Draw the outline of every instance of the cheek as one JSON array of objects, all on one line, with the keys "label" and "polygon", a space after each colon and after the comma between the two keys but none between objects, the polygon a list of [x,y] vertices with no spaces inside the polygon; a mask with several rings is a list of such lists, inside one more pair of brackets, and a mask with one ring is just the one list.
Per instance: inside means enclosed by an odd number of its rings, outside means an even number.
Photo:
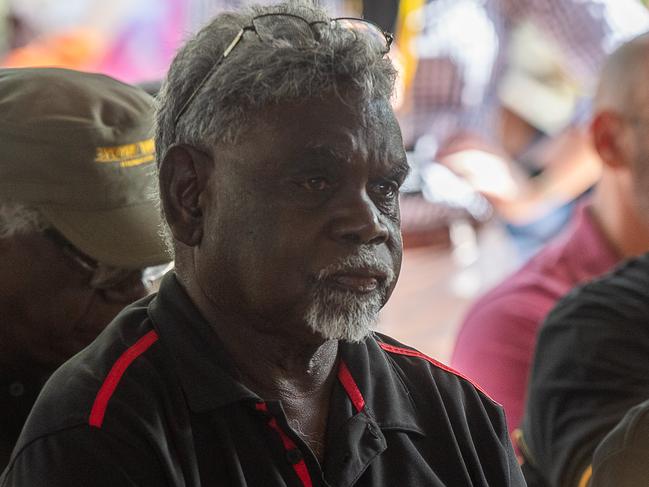
[{"label": "cheek", "polygon": [[13,269],[3,273],[3,281],[8,285],[3,287],[3,295],[14,301],[17,310],[23,309],[19,314],[34,325],[45,329],[60,327],[47,324],[67,322],[76,315],[87,299],[80,296],[83,292],[77,282],[79,278],[72,273],[65,264],[54,258],[45,259],[39,258],[27,259],[17,262]]},{"label": "cheek", "polygon": [[329,262],[326,258],[323,242],[315,219],[308,221],[298,218],[290,217],[285,213],[269,214],[250,231],[248,238],[239,249],[240,266],[245,270],[250,291],[254,298],[271,303],[275,302],[290,306],[301,299],[308,290],[311,275]]},{"label": "cheek", "polygon": [[29,272],[25,274],[21,294],[27,320],[38,334],[51,340],[63,339],[73,334],[75,328],[86,330],[97,330],[104,327],[126,303],[108,303],[99,298],[87,283],[87,277],[63,263],[51,260],[44,265],[33,263]]},{"label": "cheek", "polygon": [[269,205],[250,205],[240,204],[232,211],[210,220],[196,265],[202,287],[212,300],[226,306],[264,308],[273,304],[291,300],[304,274],[304,255],[314,246],[306,241],[302,232],[303,226],[287,219],[285,213]]},{"label": "cheek", "polygon": [[[13,318],[8,321],[16,327],[4,331],[10,335],[11,347],[16,347],[20,354],[25,354],[28,361],[50,366],[57,366],[88,343],[90,337],[83,333],[83,337],[79,337],[75,327],[79,325],[90,301],[90,294],[65,285],[65,281],[58,280],[55,274],[47,282],[41,277],[30,280],[30,286],[23,291],[11,305],[15,311],[11,313]],[[5,308],[5,303],[0,303],[0,309]]]},{"label": "cheek", "polygon": [[394,279],[392,286],[392,290],[395,287],[400,273],[402,262],[403,254],[403,250],[402,237],[399,229],[393,234],[390,246],[390,252],[393,261]]},{"label": "cheek", "polygon": [[635,200],[636,200],[637,204],[644,213],[645,217],[649,219],[649,145],[645,147],[643,143],[638,146],[640,149],[636,154],[633,169],[630,175],[630,186],[632,187]]},{"label": "cheek", "polygon": [[90,342],[96,335],[117,313],[126,303],[108,303],[97,300],[94,291],[88,288],[86,276],[71,268],[53,247],[34,238],[14,245],[6,252],[7,258],[0,263],[0,310],[6,318],[0,339],[6,339],[9,346],[28,356],[28,360],[32,360],[40,363],[57,365]]}]

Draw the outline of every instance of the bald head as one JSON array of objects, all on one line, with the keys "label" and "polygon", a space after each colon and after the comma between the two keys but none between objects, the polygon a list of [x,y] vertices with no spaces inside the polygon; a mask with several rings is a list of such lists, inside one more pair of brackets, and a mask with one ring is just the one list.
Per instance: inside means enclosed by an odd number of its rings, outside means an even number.
[{"label": "bald head", "polygon": [[610,55],[603,68],[596,97],[591,130],[593,145],[602,160],[602,173],[594,195],[592,208],[605,233],[622,256],[633,256],[646,252],[649,248],[649,93],[646,87],[646,81],[649,77],[649,32],[630,40]]},{"label": "bald head", "polygon": [[622,45],[610,55],[606,61],[602,70],[595,100],[596,111],[609,110],[635,115],[644,110],[649,114],[649,92],[646,88],[646,81],[649,77],[649,33],[645,33]]}]

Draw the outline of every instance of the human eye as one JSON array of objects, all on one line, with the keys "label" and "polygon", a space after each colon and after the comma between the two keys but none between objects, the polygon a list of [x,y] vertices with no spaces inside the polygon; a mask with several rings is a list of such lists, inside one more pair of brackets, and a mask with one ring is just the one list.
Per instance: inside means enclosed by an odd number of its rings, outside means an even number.
[{"label": "human eye", "polygon": [[391,181],[378,181],[370,185],[370,191],[382,199],[388,201],[393,200],[397,197],[399,189],[399,184],[395,182]]},{"label": "human eye", "polygon": [[299,186],[309,191],[320,192],[325,191],[331,188],[332,184],[331,180],[326,177],[317,176],[315,177],[309,177],[298,181]]}]

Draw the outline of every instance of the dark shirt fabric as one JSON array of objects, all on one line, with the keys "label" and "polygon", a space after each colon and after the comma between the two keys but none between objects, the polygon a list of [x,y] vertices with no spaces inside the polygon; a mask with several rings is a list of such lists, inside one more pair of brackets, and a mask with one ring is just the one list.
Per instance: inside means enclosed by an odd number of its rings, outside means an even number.
[{"label": "dark shirt fabric", "polygon": [[[528,484],[570,487],[579,485],[589,474],[593,452],[601,440],[622,418],[629,409],[649,397],[649,253],[626,262],[607,275],[574,290],[563,299],[549,315],[540,332],[531,375],[523,427],[521,447],[528,461],[525,467]],[[535,475],[544,479],[532,480]]]},{"label": "dark shirt fabric", "polygon": [[632,408],[624,417],[622,421],[608,434],[597,448],[593,457],[592,476],[590,487],[636,487],[649,485],[649,400]]},{"label": "dark shirt fabric", "polygon": [[325,462],[321,466],[309,448],[288,424],[280,402],[265,401],[237,381],[237,373],[213,330],[203,319],[172,275],[165,277],[157,297],[147,297],[124,310],[91,345],[60,368],[47,383],[30,416],[0,483],[1,487],[112,486],[376,486],[524,486],[524,480],[510,444],[502,409],[465,379],[413,349],[377,333],[359,344],[340,343],[338,378],[333,387],[328,420]]},{"label": "dark shirt fabric", "polygon": [[11,452],[19,436],[20,432],[39,393],[49,374],[44,376],[27,374],[6,370],[0,368],[0,471],[4,470],[9,460]]}]

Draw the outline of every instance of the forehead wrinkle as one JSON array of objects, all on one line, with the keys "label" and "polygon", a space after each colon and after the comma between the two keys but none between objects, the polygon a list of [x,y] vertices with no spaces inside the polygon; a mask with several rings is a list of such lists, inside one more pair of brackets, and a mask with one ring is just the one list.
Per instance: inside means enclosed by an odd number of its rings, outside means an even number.
[{"label": "forehead wrinkle", "polygon": [[381,144],[384,146],[375,150],[352,150],[346,151],[342,149],[323,144],[316,144],[307,147],[305,152],[306,156],[315,155],[315,157],[322,155],[324,160],[330,161],[332,164],[342,166],[351,166],[356,161],[362,160],[364,164],[370,164],[393,177],[398,178],[402,176],[405,178],[409,171],[409,167],[404,157],[395,158],[390,156],[387,145]]},{"label": "forehead wrinkle", "polygon": [[308,155],[313,155],[317,156],[321,155],[326,157],[326,158],[335,160],[339,162],[347,164],[351,162],[352,157],[351,156],[353,149],[345,150],[332,144],[324,143],[314,143],[305,145],[305,153]]}]

